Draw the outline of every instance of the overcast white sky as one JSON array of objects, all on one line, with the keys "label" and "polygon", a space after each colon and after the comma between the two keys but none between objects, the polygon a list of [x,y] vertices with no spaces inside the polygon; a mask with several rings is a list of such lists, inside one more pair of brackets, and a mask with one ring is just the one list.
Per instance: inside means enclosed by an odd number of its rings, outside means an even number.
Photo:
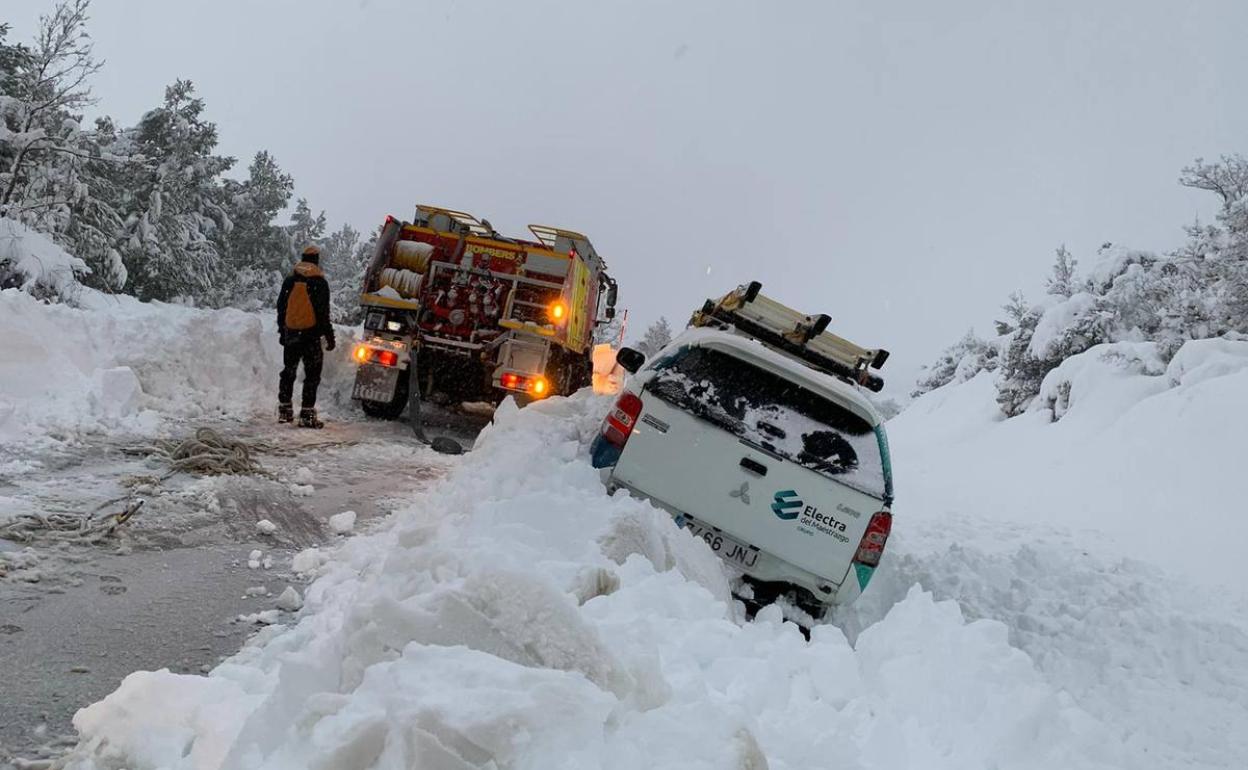
[{"label": "overcast white sky", "polygon": [[[297,191],[337,223],[373,228],[388,213],[408,217],[416,201],[466,209],[517,235],[531,221],[586,231],[614,268],[635,334],[662,313],[679,326],[702,300],[752,278],[795,307],[832,313],[835,330],[864,344],[893,349],[892,375],[906,378],[972,325],[985,331],[1010,290],[1038,293],[1054,247],[1063,242],[1087,262],[1103,241],[1156,249],[1176,247],[1185,223],[1214,211],[1212,199],[1176,185],[1178,170],[1195,157],[1248,150],[1247,46],[1248,2],[1089,2],[745,2],[741,0],[446,0],[411,2],[396,0],[94,0],[91,30],[106,67],[95,83],[101,110],[131,125],[176,77],[193,79],[220,129],[222,151],[246,163],[258,149],[269,149],[296,179]],[[27,39],[52,0],[5,0],[0,19],[13,24],[12,40]]]}]

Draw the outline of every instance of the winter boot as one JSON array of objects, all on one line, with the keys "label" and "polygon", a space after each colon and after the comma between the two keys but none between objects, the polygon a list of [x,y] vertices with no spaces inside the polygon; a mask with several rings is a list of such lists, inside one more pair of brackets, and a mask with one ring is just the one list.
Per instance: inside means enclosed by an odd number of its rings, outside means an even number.
[{"label": "winter boot", "polygon": [[294,417],[293,406],[289,403],[279,403],[278,412],[278,423],[289,423],[294,421]]},{"label": "winter boot", "polygon": [[299,427],[307,428],[320,429],[324,427],[324,423],[318,417],[315,408],[304,408],[300,410],[299,421]]}]

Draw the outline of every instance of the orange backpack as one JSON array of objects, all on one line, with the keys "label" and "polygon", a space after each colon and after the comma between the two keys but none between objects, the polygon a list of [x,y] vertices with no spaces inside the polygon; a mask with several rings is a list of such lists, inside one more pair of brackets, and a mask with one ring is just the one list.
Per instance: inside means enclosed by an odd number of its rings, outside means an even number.
[{"label": "orange backpack", "polygon": [[317,324],[317,320],[308,288],[306,279],[310,277],[323,277],[322,271],[315,265],[305,262],[300,262],[295,269],[296,278],[287,300],[284,322],[286,328],[290,330],[301,331],[314,328]]}]

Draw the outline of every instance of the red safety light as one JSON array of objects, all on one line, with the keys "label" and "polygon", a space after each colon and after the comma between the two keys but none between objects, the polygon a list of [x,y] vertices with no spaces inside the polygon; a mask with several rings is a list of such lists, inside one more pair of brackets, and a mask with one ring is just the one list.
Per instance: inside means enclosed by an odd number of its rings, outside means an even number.
[{"label": "red safety light", "polygon": [[621,395],[603,423],[601,434],[606,441],[617,447],[623,447],[634,429],[638,417],[642,409],[642,401],[638,396],[630,392],[626,392]]},{"label": "red safety light", "polygon": [[396,353],[392,351],[377,351],[375,358],[377,362],[386,367],[392,367],[396,365],[398,361],[398,357]]},{"label": "red safety light", "polygon": [[511,390],[520,390],[524,388],[524,378],[513,372],[505,372],[500,379],[500,384],[503,388]]},{"label": "red safety light", "polygon": [[394,217],[391,215],[387,215],[385,221],[385,225],[388,225],[396,221]]},{"label": "red safety light", "polygon": [[873,568],[878,566],[891,530],[892,514],[887,511],[880,511],[873,515],[859,545],[855,558],[857,562]]}]

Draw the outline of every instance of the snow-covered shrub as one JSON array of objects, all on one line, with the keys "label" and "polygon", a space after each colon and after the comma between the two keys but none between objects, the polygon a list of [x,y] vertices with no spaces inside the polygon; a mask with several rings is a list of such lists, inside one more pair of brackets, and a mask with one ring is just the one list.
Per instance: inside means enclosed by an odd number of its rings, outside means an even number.
[{"label": "snow-covered shrub", "polygon": [[966,382],[981,371],[995,371],[999,363],[999,351],[997,346],[989,343],[976,335],[973,330],[969,330],[964,337],[941,353],[937,361],[923,369],[924,374],[919,379],[911,395],[916,398],[925,393],[950,383]]},{"label": "snow-covered shrub", "polygon": [[90,270],[84,261],[73,256],[45,236],[12,219],[0,216],[0,289],[17,288],[38,298],[49,300],[73,299],[82,288],[80,279],[88,275]]},{"label": "snow-covered shrub", "polygon": [[[1160,354],[1160,346],[1154,342],[1115,342],[1096,345],[1084,351],[1068,356],[1046,374],[1041,383],[1037,397],[1029,404],[1029,411],[1048,410],[1053,420],[1061,420],[1077,402],[1107,394],[1117,397],[1121,396],[1123,388],[1110,389],[1103,386],[1104,381],[1111,379],[1130,379],[1146,391],[1165,389],[1160,377],[1167,368]],[[1135,401],[1125,399],[1119,404],[1094,404],[1089,408],[1102,419],[1114,416]],[[1157,378],[1157,383],[1139,379],[1141,375],[1150,378]]]},{"label": "snow-covered shrub", "polygon": [[[1248,333],[1248,159],[1230,155],[1211,165],[1200,161],[1183,170],[1182,185],[1217,193],[1224,201],[1215,225],[1196,224],[1187,228],[1188,241],[1181,249],[1166,255],[1104,244],[1093,264],[1079,276],[1076,261],[1064,247],[1058,249],[1044,302],[1032,306],[1015,293],[1006,308],[1010,321],[997,323],[998,337],[984,345],[999,352],[998,402],[1005,416],[1015,416],[1033,407],[1050,408],[1059,419],[1075,392],[1070,379],[1046,379],[1065,362],[1106,343],[1150,342],[1162,366],[1193,341],[1220,338],[1231,340]],[[956,374],[963,365],[973,374],[977,366],[964,358],[978,350],[972,334],[947,350],[918,384],[917,394],[966,378]]]}]

